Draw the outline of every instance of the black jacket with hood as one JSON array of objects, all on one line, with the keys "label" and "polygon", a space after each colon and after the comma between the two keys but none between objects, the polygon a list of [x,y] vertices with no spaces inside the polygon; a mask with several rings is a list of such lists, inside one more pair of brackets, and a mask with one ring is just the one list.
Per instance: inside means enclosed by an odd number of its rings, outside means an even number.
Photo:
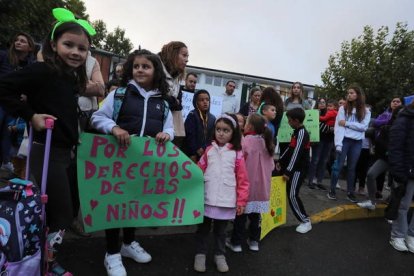
[{"label": "black jacket with hood", "polygon": [[388,157],[390,167],[390,171],[396,181],[400,183],[406,183],[409,178],[414,178],[414,104],[411,104],[401,111],[391,127],[389,134]]},{"label": "black jacket with hood", "polygon": [[185,148],[187,156],[192,156],[197,155],[197,150],[201,148],[205,149],[205,148],[211,144],[213,131],[214,131],[215,120],[215,116],[211,114],[208,109],[206,116],[207,120],[207,124],[205,125],[200,115],[200,111],[197,107],[197,99],[200,94],[207,94],[210,99],[209,93],[205,90],[200,90],[195,93],[193,99],[193,105],[195,109],[191,110],[187,116],[185,123],[185,128],[186,136],[185,140],[186,142]]}]

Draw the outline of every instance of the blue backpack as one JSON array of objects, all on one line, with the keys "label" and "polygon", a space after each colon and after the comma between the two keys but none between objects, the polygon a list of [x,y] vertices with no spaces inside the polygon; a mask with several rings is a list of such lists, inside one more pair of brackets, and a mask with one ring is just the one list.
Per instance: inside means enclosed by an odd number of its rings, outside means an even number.
[{"label": "blue backpack", "polygon": [[42,206],[40,196],[37,189],[30,181],[15,178],[10,180],[8,185],[0,190],[0,274],[7,270],[8,275],[40,275],[40,266],[42,243],[41,239],[43,231],[43,226],[41,216]]},{"label": "blue backpack", "polygon": [[[112,118],[116,123],[119,115],[119,114],[125,95],[126,91],[126,87],[119,87],[121,88],[117,88],[114,93],[113,112]],[[169,110],[169,106],[168,102],[164,100],[164,105],[163,118],[164,124],[168,114]]]}]

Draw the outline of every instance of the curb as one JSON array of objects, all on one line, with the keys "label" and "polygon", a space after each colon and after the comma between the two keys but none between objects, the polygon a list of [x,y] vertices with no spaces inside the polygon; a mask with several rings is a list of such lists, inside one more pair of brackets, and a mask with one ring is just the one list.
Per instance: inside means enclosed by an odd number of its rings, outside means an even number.
[{"label": "curb", "polygon": [[[384,211],[387,205],[385,204],[377,204],[376,209],[372,210],[365,209],[353,204],[354,205],[342,205],[324,210],[324,211],[317,213],[311,216],[311,223],[315,224],[326,221],[328,222],[337,221],[341,221],[358,219],[369,218],[373,218],[384,217]],[[414,204],[411,204],[411,208],[413,208]]]}]

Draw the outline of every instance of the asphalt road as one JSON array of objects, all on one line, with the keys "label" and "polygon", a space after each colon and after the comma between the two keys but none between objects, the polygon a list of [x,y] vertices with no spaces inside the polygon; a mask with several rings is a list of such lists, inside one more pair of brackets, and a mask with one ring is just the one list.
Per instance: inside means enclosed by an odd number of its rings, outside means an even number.
[{"label": "asphalt road", "polygon": [[[227,259],[230,269],[227,275],[336,275],[388,275],[414,275],[414,253],[401,253],[392,248],[389,244],[390,225],[382,219],[367,219],[350,221],[323,223],[315,225],[312,231],[304,235],[295,232],[295,227],[283,227],[275,229],[260,243],[260,252],[251,252],[245,245],[242,253],[227,252]],[[128,258],[123,260],[129,275],[202,275],[193,271],[194,241],[194,234],[182,234],[178,235],[152,236],[137,237],[142,246],[154,257],[150,264],[138,264]],[[70,270],[75,275],[106,275],[103,263],[105,248],[104,238],[86,238],[67,240],[60,250],[59,259],[62,265]],[[207,272],[203,275],[220,275],[215,269],[211,253],[207,260]]]}]

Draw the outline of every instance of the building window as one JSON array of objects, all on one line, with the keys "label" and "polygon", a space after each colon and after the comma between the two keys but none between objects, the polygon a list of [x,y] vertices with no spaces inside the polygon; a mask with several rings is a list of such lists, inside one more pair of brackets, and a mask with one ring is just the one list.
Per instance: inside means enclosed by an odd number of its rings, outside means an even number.
[{"label": "building window", "polygon": [[206,75],[205,80],[205,84],[207,84],[212,85],[213,81],[213,77],[209,75]]},{"label": "building window", "polygon": [[221,85],[222,81],[222,77],[216,76],[214,78],[214,86],[222,86],[222,83]]}]

